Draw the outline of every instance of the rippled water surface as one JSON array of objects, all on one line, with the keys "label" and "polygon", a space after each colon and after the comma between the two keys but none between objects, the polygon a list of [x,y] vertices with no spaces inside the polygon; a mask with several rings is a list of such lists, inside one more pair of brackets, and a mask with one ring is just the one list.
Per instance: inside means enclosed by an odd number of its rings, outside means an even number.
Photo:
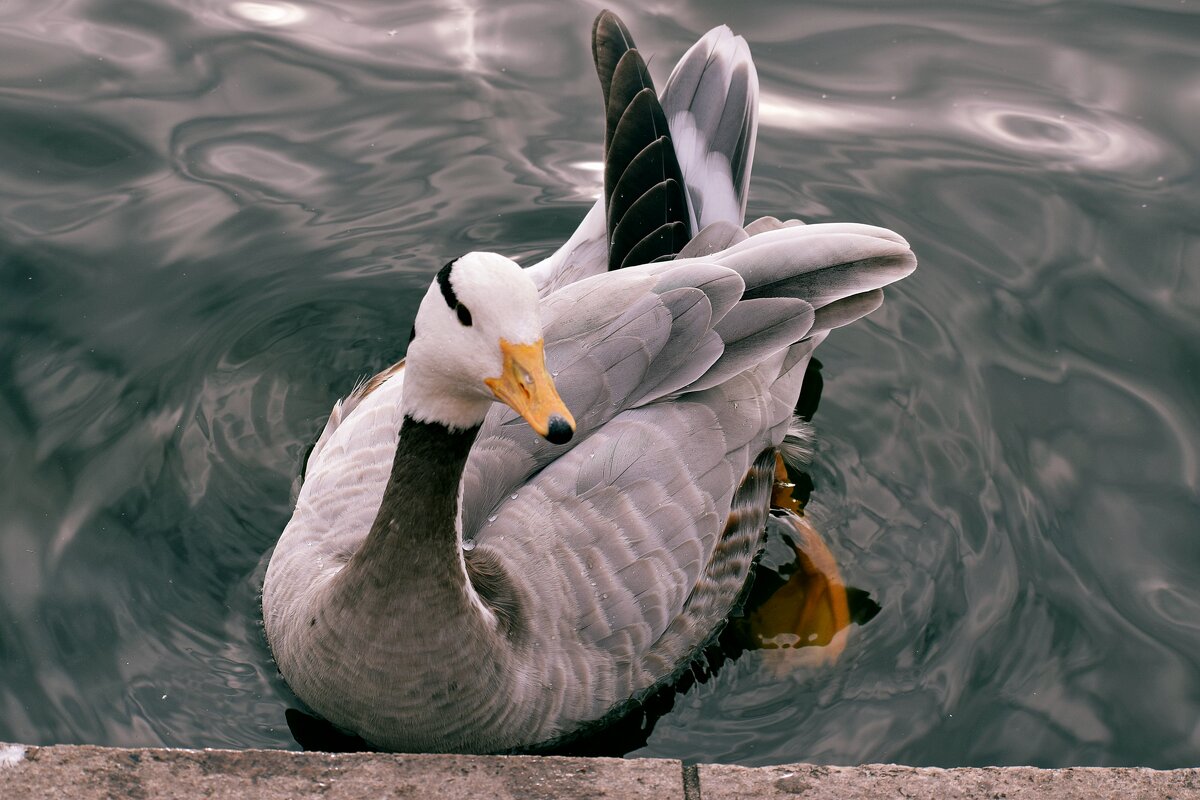
[{"label": "rippled water surface", "polygon": [[[674,60],[707,28],[727,22],[751,42],[764,99],[750,213],[887,225],[909,238],[922,263],[876,314],[827,340],[810,513],[852,585],[869,592],[883,610],[853,634],[836,666],[780,668],[761,651],[747,653],[680,697],[637,754],[756,764],[785,762],[1186,766],[1200,762],[1200,12],[1195,0],[1035,2],[774,2],[739,7],[713,2],[615,3],[662,81]],[[598,190],[603,121],[587,38],[598,4],[229,1],[225,0],[7,0],[0,13],[0,741],[297,748],[283,717],[296,702],[274,670],[258,624],[262,558],[285,524],[303,457],[338,395],[402,354],[418,299],[441,263],[472,248],[540,259],[572,231]]]}]

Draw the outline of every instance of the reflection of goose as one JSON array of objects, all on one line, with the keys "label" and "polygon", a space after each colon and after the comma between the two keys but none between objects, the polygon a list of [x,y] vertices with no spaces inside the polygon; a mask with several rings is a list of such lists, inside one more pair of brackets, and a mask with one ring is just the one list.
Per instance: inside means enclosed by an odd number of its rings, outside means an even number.
[{"label": "reflection of goose", "polygon": [[703,38],[675,68],[662,98],[674,141],[627,30],[606,12],[594,28],[595,55],[607,102],[606,199],[558,254],[527,272],[495,254],[469,254],[443,267],[419,307],[407,358],[339,403],[311,456],[296,509],[269,564],[263,595],[265,628],[280,669],[297,694],[321,715],[379,747],[400,750],[499,751],[561,742],[611,719],[679,673],[720,628],[746,582],[767,516],[777,447],[784,441],[810,353],[827,332],[878,307],[881,287],[909,273],[916,263],[905,241],[890,231],[857,225],[783,226],[770,220],[740,229],[755,132],[757,80],[744,42],[720,27]]}]

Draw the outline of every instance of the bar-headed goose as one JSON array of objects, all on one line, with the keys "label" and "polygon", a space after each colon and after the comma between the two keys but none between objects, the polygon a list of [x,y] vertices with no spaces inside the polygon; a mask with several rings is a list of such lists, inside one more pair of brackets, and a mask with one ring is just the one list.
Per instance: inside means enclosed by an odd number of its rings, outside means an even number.
[{"label": "bar-headed goose", "polygon": [[910,273],[916,262],[905,240],[888,230],[860,225],[785,225],[769,219],[741,229],[756,124],[757,82],[745,43],[723,27],[712,31],[682,58],[658,102],[625,26],[605,11],[593,31],[594,51],[608,106],[605,197],[561,251],[529,271],[496,254],[473,253],[452,261],[438,273],[420,305],[406,359],[339,403],[311,456],[296,509],[270,560],[262,601],[267,635],[281,672],[299,697],[326,719],[390,750],[489,752],[550,746],[604,724],[674,678],[719,631],[745,584],[764,531],[777,450],[787,434],[809,356],[829,330],[870,312],[883,300],[879,288]]}]

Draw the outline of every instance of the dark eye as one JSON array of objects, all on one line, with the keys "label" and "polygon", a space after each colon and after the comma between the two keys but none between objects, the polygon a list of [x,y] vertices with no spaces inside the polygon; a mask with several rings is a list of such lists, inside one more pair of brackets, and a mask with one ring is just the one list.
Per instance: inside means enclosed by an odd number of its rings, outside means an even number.
[{"label": "dark eye", "polygon": [[459,303],[456,307],[456,311],[459,321],[465,326],[472,326],[472,318],[471,314],[465,305]]}]

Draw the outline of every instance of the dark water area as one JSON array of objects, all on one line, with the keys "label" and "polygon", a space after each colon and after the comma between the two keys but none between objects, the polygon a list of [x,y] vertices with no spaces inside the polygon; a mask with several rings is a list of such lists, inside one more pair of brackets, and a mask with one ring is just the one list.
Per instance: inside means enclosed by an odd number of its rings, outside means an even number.
[{"label": "dark water area", "polygon": [[[755,765],[779,762],[1195,766],[1200,759],[1200,4],[1192,0],[1034,2],[610,3],[632,28],[658,80],[705,29],[726,22],[751,43],[764,91],[750,213],[886,225],[910,239],[921,265],[872,317],[834,334],[817,352],[824,365],[810,513],[850,584],[869,593],[882,610],[852,633],[835,666],[788,665],[770,651],[749,651],[679,697],[636,754]],[[257,591],[268,552],[287,520],[304,456],[337,397],[402,354],[418,300],[438,266],[466,250],[491,249],[530,263],[568,237],[599,191],[603,116],[587,38],[599,4],[83,0],[11,0],[0,5],[0,742],[297,748],[283,716],[296,702],[276,673],[260,630]]]}]

